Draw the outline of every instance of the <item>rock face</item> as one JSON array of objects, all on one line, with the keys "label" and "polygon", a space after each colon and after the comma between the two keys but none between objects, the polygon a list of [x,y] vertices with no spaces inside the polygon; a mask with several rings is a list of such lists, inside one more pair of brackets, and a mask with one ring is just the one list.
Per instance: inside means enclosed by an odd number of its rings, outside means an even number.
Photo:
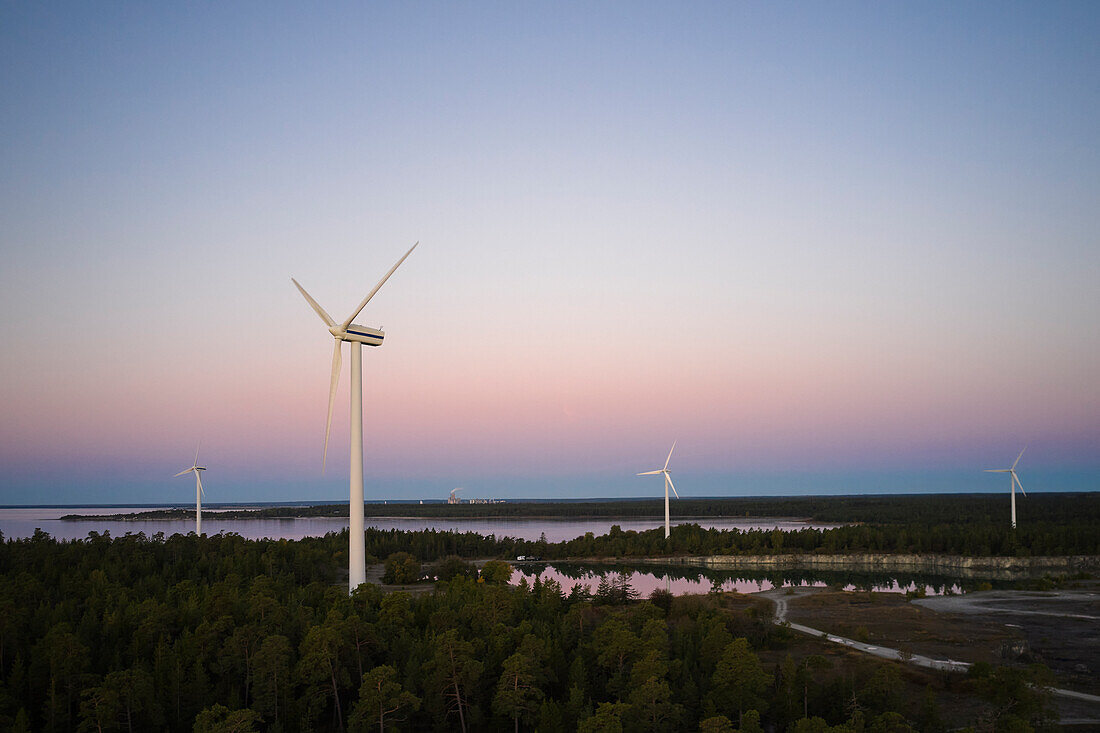
[{"label": "rock face", "polygon": [[916,554],[851,554],[845,555],[779,554],[775,555],[728,555],[686,556],[645,560],[655,564],[676,564],[702,566],[717,569],[741,569],[800,568],[824,570],[893,571],[923,572],[969,578],[1023,579],[1049,572],[1063,573],[1100,570],[1100,556],[1016,557],[972,557],[952,555]]}]

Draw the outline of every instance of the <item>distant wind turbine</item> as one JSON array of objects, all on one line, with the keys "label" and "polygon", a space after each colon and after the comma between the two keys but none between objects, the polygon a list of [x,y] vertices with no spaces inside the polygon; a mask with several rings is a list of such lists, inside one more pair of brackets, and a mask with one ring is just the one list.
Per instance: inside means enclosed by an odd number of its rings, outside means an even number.
[{"label": "distant wind turbine", "polygon": [[363,481],[362,399],[361,345],[380,346],[385,338],[382,330],[351,323],[394,272],[417,246],[418,241],[396,263],[367,295],[349,317],[339,324],[291,277],[294,284],[328,328],[335,341],[333,355],[323,456],[322,473],[327,461],[327,445],[330,433],[333,408],[341,368],[342,342],[349,342],[351,347],[350,400],[351,424],[349,512],[349,592],[365,582],[364,486]]},{"label": "distant wind turbine", "polygon": [[1018,485],[1022,495],[1027,496],[1016,473],[1015,469],[1027,446],[1025,445],[1011,467],[1007,469],[988,469],[984,472],[1010,473],[1011,499],[1011,525],[1014,530],[1016,527],[1016,511],[1015,490]]},{"label": "distant wind turbine", "polygon": [[194,461],[192,467],[178,473],[174,477],[182,476],[188,473],[194,473],[196,481],[196,536],[201,536],[201,501],[205,494],[201,482],[200,472],[207,469],[197,464],[198,449],[197,445]]},{"label": "distant wind turbine", "polygon": [[662,469],[635,474],[639,476],[650,475],[663,474],[664,478],[665,537],[667,539],[670,535],[669,489],[670,485],[677,499],[679,498],[673,483],[668,469],[668,465],[677,442],[675,440],[673,445]]}]

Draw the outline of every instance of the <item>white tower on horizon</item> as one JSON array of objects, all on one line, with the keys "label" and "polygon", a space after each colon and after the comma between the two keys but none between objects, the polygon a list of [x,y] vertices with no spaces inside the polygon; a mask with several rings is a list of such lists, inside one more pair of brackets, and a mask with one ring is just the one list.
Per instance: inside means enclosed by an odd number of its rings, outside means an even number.
[{"label": "white tower on horizon", "polygon": [[675,440],[673,445],[662,469],[655,470],[636,474],[638,476],[663,474],[664,478],[664,498],[665,520],[665,538],[668,539],[670,535],[670,521],[669,490],[670,486],[677,499],[679,498],[671,478],[668,466],[676,444]]},{"label": "white tower on horizon", "polygon": [[1016,509],[1015,490],[1018,485],[1022,494],[1026,497],[1026,493],[1015,471],[1015,469],[1027,446],[1025,445],[1011,467],[1007,469],[988,469],[984,472],[1010,473],[1011,499],[1011,525],[1014,530],[1017,524],[1016,519]]},{"label": "white tower on horizon", "polygon": [[196,536],[201,536],[201,501],[204,496],[204,491],[201,482],[200,472],[207,469],[197,464],[198,447],[197,445],[193,466],[174,475],[175,478],[192,472],[195,474],[196,484]]},{"label": "white tower on horizon", "polygon": [[325,469],[333,408],[341,368],[342,342],[349,342],[351,351],[350,390],[350,442],[349,516],[349,593],[365,581],[365,550],[362,415],[362,345],[380,346],[384,338],[384,331],[351,323],[394,272],[417,246],[417,241],[397,262],[368,294],[347,319],[338,324],[305,290],[297,281],[291,278],[294,284],[328,328],[335,341],[333,354],[323,456],[322,473]]}]

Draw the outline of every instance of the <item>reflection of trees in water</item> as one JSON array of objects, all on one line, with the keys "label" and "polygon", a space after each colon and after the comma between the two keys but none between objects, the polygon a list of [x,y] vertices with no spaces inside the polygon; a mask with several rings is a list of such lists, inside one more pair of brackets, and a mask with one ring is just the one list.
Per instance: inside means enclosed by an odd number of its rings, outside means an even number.
[{"label": "reflection of trees in water", "polygon": [[520,570],[526,575],[537,576],[549,570],[572,580],[586,582],[597,582],[610,576],[623,576],[636,579],[648,576],[654,579],[692,582],[717,588],[730,583],[737,584],[750,583],[759,585],[768,584],[773,587],[823,585],[840,589],[849,588],[860,591],[926,589],[937,594],[974,590],[986,583],[997,589],[1010,589],[1020,586],[1016,581],[960,578],[940,574],[922,573],[815,570],[793,568],[758,570],[741,569],[734,571],[679,565],[636,565],[627,563],[589,564],[561,563],[526,564]]}]

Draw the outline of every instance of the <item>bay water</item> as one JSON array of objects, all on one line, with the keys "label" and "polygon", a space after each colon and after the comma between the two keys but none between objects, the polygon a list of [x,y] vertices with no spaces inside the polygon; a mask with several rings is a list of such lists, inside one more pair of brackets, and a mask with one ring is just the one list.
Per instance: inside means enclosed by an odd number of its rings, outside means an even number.
[{"label": "bay water", "polygon": [[[612,525],[618,525],[624,530],[645,531],[663,526],[663,518],[440,518],[367,517],[365,526],[385,530],[426,530],[467,532],[536,541],[543,537],[552,543],[573,539],[590,532],[597,536],[607,533]],[[145,533],[147,537],[162,531],[165,536],[194,532],[194,518],[118,520],[114,519],[60,520],[65,515],[91,515],[124,514],[148,511],[153,507],[0,507],[0,532],[9,539],[31,537],[37,528],[60,540],[84,539],[91,531],[119,536],[128,533]],[[298,539],[340,531],[348,527],[347,517],[307,517],[276,519],[219,519],[219,508],[203,509],[202,526],[204,534],[235,533],[246,538]],[[695,523],[705,528],[732,529],[795,530],[810,527],[826,528],[840,525],[810,522],[794,518],[681,518],[672,519],[672,524]]]}]

